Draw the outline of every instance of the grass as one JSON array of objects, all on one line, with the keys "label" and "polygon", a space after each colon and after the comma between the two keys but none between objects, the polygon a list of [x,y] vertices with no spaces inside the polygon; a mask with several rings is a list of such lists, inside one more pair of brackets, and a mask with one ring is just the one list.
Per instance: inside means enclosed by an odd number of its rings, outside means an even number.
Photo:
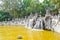
[{"label": "grass", "polygon": [[[0,26],[0,40],[60,40],[60,34],[55,32],[49,31],[45,31],[47,30],[43,31],[33,31],[24,27],[25,26]],[[20,35],[22,36],[22,39],[18,39],[19,34]]]}]

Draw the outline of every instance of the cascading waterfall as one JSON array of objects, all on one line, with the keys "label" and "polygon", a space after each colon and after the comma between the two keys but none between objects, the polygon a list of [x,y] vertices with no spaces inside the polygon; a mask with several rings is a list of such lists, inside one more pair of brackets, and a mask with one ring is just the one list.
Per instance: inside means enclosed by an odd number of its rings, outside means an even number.
[{"label": "cascading waterfall", "polygon": [[40,17],[37,18],[36,23],[37,24],[35,24],[33,29],[43,29],[43,21],[41,17],[41,14]]},{"label": "cascading waterfall", "polygon": [[[39,16],[36,12],[34,16],[31,12],[30,16],[24,18],[14,19],[10,21],[6,21],[0,22],[0,25],[22,25],[26,27],[26,28],[39,30],[45,30],[45,29],[54,31],[59,32],[60,32],[60,26],[59,28],[60,24],[60,15],[59,13],[57,17],[56,15],[55,17],[50,15],[50,14],[49,10],[46,10],[46,14],[45,17],[40,16],[42,15]],[[60,13],[60,11],[58,12]]]}]

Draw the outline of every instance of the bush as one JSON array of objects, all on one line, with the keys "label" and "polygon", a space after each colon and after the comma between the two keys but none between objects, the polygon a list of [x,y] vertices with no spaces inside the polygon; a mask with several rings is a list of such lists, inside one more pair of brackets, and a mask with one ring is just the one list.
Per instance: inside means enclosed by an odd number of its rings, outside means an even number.
[{"label": "bush", "polygon": [[7,21],[12,19],[12,17],[8,12],[0,11],[0,21]]}]

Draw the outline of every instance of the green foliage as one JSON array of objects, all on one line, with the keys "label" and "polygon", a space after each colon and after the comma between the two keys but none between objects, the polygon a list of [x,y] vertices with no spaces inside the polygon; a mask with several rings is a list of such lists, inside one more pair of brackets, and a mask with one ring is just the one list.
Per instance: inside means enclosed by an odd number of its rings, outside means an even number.
[{"label": "green foliage", "polygon": [[[28,16],[30,13],[33,13],[34,14],[36,11],[38,14],[40,14],[43,16],[46,14],[46,9],[53,10],[54,9],[55,10],[55,6],[54,3],[52,3],[52,0],[44,0],[44,2],[42,3],[39,2],[39,0],[24,0],[22,1],[22,0],[4,0],[4,3],[3,6],[5,9],[2,9],[12,15],[13,17],[24,17],[24,16]],[[40,13],[40,12],[42,12]]]},{"label": "green foliage", "polygon": [[0,11],[0,21],[9,20],[7,19],[11,20],[12,17],[10,16],[8,12],[6,12]]}]

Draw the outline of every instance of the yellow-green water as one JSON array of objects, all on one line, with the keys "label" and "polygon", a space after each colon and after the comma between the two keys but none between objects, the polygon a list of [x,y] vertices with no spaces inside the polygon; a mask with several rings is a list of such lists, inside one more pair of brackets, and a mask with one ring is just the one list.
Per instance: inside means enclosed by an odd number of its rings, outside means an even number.
[{"label": "yellow-green water", "polygon": [[[60,40],[60,34],[55,32],[49,31],[33,31],[22,26],[0,26],[0,40]],[[19,34],[20,35],[22,36],[22,39],[18,39]]]}]

